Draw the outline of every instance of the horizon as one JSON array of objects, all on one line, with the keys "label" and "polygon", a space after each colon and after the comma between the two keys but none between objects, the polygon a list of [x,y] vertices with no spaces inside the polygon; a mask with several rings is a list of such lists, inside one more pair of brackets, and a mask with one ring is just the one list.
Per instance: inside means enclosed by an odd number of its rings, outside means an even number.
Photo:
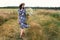
[{"label": "horizon", "polygon": [[[6,7],[19,7],[17,6],[3,6]],[[39,6],[35,6],[33,7],[37,7]],[[28,7],[30,6],[25,6]],[[30,7],[32,7],[31,5]],[[3,7],[2,6],[2,8],[3,8]],[[54,7],[53,6],[53,8],[54,8]],[[57,8],[58,8],[58,7],[57,6]]]}]

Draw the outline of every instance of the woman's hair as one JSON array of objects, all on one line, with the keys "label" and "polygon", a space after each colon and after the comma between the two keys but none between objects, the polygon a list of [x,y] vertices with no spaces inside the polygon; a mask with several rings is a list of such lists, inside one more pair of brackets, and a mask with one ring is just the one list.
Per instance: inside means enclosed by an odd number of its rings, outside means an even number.
[{"label": "woman's hair", "polygon": [[[24,3],[22,3],[19,5],[19,9],[22,9],[22,6],[26,4]],[[24,7],[23,8],[24,10]]]}]

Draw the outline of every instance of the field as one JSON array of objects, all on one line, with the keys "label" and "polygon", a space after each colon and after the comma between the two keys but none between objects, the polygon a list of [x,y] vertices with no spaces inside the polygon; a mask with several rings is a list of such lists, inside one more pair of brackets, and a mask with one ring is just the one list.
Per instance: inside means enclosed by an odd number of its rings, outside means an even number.
[{"label": "field", "polygon": [[[27,39],[28,40],[60,40],[60,10],[44,9],[32,9],[32,15],[30,16],[29,17],[27,21],[27,23],[31,26],[27,29],[24,30],[26,30],[25,34],[26,32],[25,36]],[[0,9],[0,40],[20,40],[19,37],[20,30],[20,26],[18,20],[18,9]],[[31,10],[28,9],[27,11],[29,12]]]}]

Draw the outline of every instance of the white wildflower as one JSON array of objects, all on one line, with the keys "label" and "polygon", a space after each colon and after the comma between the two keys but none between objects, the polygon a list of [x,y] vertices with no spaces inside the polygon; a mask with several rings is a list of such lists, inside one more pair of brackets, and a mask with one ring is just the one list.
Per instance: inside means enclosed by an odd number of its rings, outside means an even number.
[{"label": "white wildflower", "polygon": [[28,8],[27,10],[26,8],[26,14],[29,14],[29,16],[33,15],[33,9],[32,8]]}]

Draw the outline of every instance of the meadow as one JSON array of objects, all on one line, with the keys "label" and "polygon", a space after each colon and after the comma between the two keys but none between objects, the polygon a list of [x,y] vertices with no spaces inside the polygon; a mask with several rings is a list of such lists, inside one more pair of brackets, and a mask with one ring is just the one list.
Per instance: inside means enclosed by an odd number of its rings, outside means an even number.
[{"label": "meadow", "polygon": [[[30,15],[27,21],[27,23],[31,26],[27,29],[24,30],[26,30],[25,35],[26,39],[29,40],[60,40],[60,10],[46,9],[32,9],[32,12],[33,10],[31,17]],[[20,30],[20,26],[18,20],[18,9],[0,9],[0,40],[20,40],[19,37]],[[29,9],[25,9],[29,12],[31,11]]]}]

